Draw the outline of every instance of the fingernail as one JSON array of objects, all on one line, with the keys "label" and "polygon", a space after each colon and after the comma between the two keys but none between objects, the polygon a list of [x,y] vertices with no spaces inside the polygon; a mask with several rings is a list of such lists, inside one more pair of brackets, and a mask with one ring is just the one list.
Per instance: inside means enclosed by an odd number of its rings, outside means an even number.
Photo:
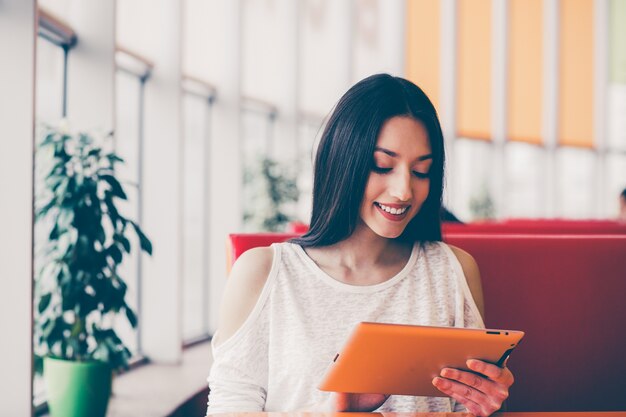
[{"label": "fingernail", "polygon": [[451,371],[449,369],[445,368],[441,371],[440,375],[444,377],[449,377],[451,373]]},{"label": "fingernail", "polygon": [[438,377],[435,377],[432,382],[433,384],[434,385],[439,388],[446,389],[448,386],[448,384],[446,380]]},{"label": "fingernail", "polygon": [[468,359],[466,363],[467,365],[470,369],[474,369],[474,368],[478,367],[478,361],[477,361],[473,359]]}]

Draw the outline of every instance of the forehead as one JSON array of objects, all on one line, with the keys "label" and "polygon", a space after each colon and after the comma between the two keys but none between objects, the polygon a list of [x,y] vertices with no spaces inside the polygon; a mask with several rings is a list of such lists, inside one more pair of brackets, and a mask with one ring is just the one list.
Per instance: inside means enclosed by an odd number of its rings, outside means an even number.
[{"label": "forehead", "polygon": [[386,121],[383,125],[378,136],[376,146],[382,148],[392,151],[408,158],[416,158],[431,153],[430,141],[426,127],[421,121],[405,116],[396,116]]}]

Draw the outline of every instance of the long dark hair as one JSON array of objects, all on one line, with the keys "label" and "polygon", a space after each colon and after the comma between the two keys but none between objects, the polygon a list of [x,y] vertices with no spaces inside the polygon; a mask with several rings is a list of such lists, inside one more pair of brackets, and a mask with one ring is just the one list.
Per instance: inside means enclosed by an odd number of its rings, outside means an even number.
[{"label": "long dark hair", "polygon": [[409,80],[384,74],[377,74],[364,79],[353,86],[341,97],[330,117],[320,140],[315,160],[312,213],[309,231],[303,236],[290,241],[306,247],[331,245],[350,236],[358,223],[363,196],[373,163],[373,156],[379,132],[386,121],[395,116],[408,116],[423,123],[427,130],[433,157],[429,173],[430,187],[428,196],[420,210],[397,239],[408,242],[441,241],[440,213],[442,202],[444,165],[445,155],[442,132],[435,108],[424,92]]}]

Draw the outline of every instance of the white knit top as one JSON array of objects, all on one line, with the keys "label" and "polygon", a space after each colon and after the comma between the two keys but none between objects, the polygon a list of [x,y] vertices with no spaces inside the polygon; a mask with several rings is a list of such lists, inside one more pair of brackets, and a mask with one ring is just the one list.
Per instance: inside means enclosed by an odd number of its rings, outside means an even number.
[{"label": "white knit top", "polygon": [[[266,283],[252,312],[235,334],[218,346],[213,346],[214,361],[208,379],[210,391],[207,414],[242,411],[328,411],[330,394],[317,389],[325,372],[357,323],[362,321],[462,327],[484,328],[484,323],[472,297],[460,264],[451,249],[445,243],[433,243],[414,246],[409,261],[397,275],[382,283],[368,286],[355,286],[340,282],[323,272],[306,253],[301,246],[289,243],[273,244],[274,254],[272,266]],[[391,396],[377,411],[446,412],[464,410],[449,398]]]}]

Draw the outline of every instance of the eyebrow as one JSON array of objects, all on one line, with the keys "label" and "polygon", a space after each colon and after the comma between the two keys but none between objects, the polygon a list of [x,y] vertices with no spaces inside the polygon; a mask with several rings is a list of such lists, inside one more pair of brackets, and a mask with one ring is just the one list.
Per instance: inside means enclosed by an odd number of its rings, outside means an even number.
[{"label": "eyebrow", "polygon": [[[391,151],[391,150],[379,147],[375,147],[375,152],[382,152],[392,157],[396,157],[399,155],[395,152]],[[433,155],[431,154],[426,154],[428,155],[424,155],[417,158],[418,161],[422,161],[426,160],[433,159]]]}]

